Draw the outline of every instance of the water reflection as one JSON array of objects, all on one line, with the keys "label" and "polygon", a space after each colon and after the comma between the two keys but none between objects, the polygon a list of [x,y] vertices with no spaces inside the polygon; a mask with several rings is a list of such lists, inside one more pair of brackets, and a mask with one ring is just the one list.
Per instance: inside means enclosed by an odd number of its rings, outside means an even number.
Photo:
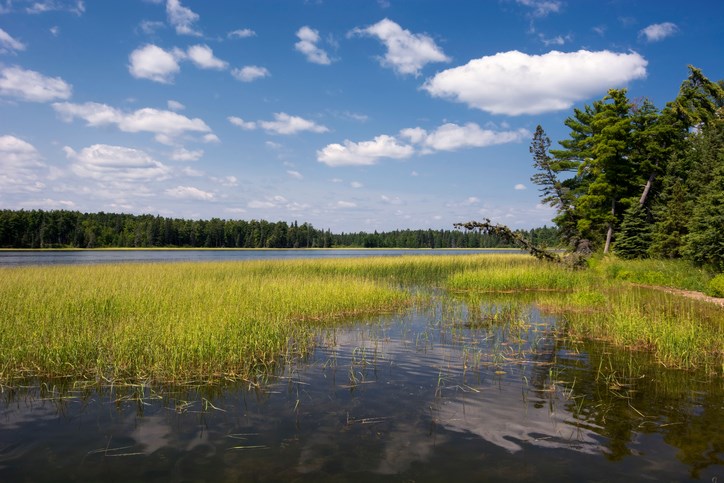
[{"label": "water reflection", "polygon": [[0,481],[94,480],[274,481],[463,480],[602,480],[699,479],[708,481],[722,474],[724,404],[722,381],[700,380],[696,374],[669,371],[643,356],[613,350],[599,343],[574,344],[556,337],[555,320],[539,314],[531,299],[488,297],[442,298],[438,303],[403,314],[356,323],[321,333],[319,348],[310,358],[285,365],[268,384],[238,383],[230,386],[173,388],[109,387],[91,390],[66,382],[10,392],[4,387],[0,415]]}]

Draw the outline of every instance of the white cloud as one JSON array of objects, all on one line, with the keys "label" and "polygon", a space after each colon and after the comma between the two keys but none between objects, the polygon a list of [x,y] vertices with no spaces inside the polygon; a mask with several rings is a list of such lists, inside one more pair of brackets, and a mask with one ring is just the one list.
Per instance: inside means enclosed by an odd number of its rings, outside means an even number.
[{"label": "white cloud", "polygon": [[343,208],[341,209],[350,208],[356,208],[357,204],[353,202],[339,200],[335,205],[338,208]]},{"label": "white cloud", "polygon": [[26,48],[25,44],[15,39],[9,34],[4,30],[0,27],[0,53],[20,51],[24,51]]},{"label": "white cloud", "polygon": [[386,195],[381,195],[380,199],[383,203],[393,205],[403,205],[404,201],[400,198],[396,196],[395,197],[391,197]]},{"label": "white cloud", "polygon": [[355,181],[354,181],[350,183],[350,186],[355,189],[359,189],[363,187],[364,186],[362,183]]},{"label": "white cloud", "polygon": [[73,13],[80,16],[85,12],[85,6],[83,0],[70,0],[66,1],[62,0],[44,0],[32,2],[31,6],[26,8],[26,12],[32,14],[38,14],[56,11],[63,11]]},{"label": "white cloud", "polygon": [[646,27],[639,32],[639,36],[645,38],[647,42],[657,42],[673,35],[678,32],[678,28],[676,24],[669,22],[664,22],[666,23],[653,24]]},{"label": "white cloud", "polygon": [[317,160],[332,167],[343,166],[355,166],[374,165],[382,158],[404,159],[414,155],[414,148],[409,145],[400,144],[396,138],[386,135],[381,135],[376,137],[371,141],[365,141],[357,143],[347,140],[342,144],[330,144],[317,152]]},{"label": "white cloud", "polygon": [[433,96],[445,98],[464,103],[471,107],[495,114],[515,115],[539,113],[568,109],[576,102],[586,99],[610,88],[620,86],[632,80],[645,77],[647,61],[637,53],[622,54],[606,51],[592,52],[582,50],[570,53],[552,51],[543,55],[530,55],[515,51],[505,52],[472,60],[465,65],[442,71],[426,81],[423,88]]},{"label": "white cloud", "polygon": [[47,167],[41,160],[41,156],[35,147],[26,141],[10,135],[2,135],[0,139],[0,186],[3,192],[34,191],[39,191],[44,187],[38,175],[38,170]]},{"label": "white cloud", "polygon": [[164,23],[159,21],[155,21],[143,20],[139,26],[142,32],[148,35],[152,35],[158,30],[165,27]]},{"label": "white cloud", "polygon": [[539,38],[543,44],[547,46],[554,45],[560,46],[565,44],[569,39],[570,41],[570,36],[562,37],[564,36],[559,35],[555,37],[551,38],[546,38],[543,34],[539,34]]},{"label": "white cloud", "polygon": [[525,6],[532,9],[532,15],[536,17],[544,17],[551,13],[555,13],[559,12],[562,6],[562,2],[558,0],[516,0],[518,4]]},{"label": "white cloud", "polygon": [[198,67],[204,69],[224,70],[228,67],[228,63],[215,57],[211,48],[206,45],[195,45],[188,48],[187,53],[188,58]]},{"label": "white cloud", "polygon": [[58,26],[54,26],[49,29],[49,30],[51,34],[55,37],[58,37],[60,33],[60,29]]},{"label": "white cloud", "polygon": [[226,118],[230,123],[245,130],[254,130],[257,126],[255,122],[251,121],[244,121],[242,118],[234,116],[230,116]]},{"label": "white cloud", "polygon": [[524,184],[518,183],[520,184],[516,184],[514,187],[515,190],[526,190],[527,188]]},{"label": "white cloud", "polygon": [[69,122],[76,118],[85,120],[88,126],[95,126],[114,125],[123,132],[147,132],[156,134],[156,140],[165,144],[171,144],[175,143],[175,138],[188,132],[208,133],[210,129],[201,118],[190,118],[174,112],[149,108],[144,108],[128,113],[104,104],[90,102],[82,104],[75,104],[67,103],[55,103],[51,105],[64,121]]},{"label": "white cloud", "polygon": [[44,76],[37,72],[31,70],[27,70],[17,67],[8,67],[0,69],[0,95],[14,97],[24,100],[34,102],[46,102],[58,99],[67,99],[71,96],[72,90],[72,86],[58,77],[53,78]]},{"label": "white cloud", "polygon": [[180,161],[185,162],[196,161],[205,155],[203,150],[188,150],[184,148],[178,148],[171,153],[171,159],[175,161]]},{"label": "white cloud", "polygon": [[238,179],[234,176],[227,176],[223,177],[212,177],[210,178],[213,182],[221,185],[227,187],[233,187],[238,185]]},{"label": "white cloud", "polygon": [[349,35],[369,36],[378,38],[387,48],[387,52],[381,61],[382,65],[394,69],[397,73],[419,75],[421,69],[427,64],[433,62],[449,62],[450,60],[432,38],[424,34],[414,34],[389,19],[385,18],[379,22],[366,28],[354,28]]},{"label": "white cloud", "polygon": [[320,37],[318,31],[307,26],[303,26],[297,31],[296,35],[300,39],[295,45],[295,49],[305,55],[308,61],[314,63],[322,65],[328,65],[332,63],[327,53],[316,44],[320,41]]},{"label": "white cloud", "polygon": [[270,72],[266,68],[258,66],[251,65],[249,66],[245,66],[241,68],[234,69],[230,72],[234,78],[243,82],[251,82],[258,79],[270,76]]},{"label": "white cloud", "polygon": [[401,130],[400,135],[415,144],[420,144],[427,152],[434,151],[452,151],[463,148],[482,147],[513,142],[517,142],[530,137],[531,133],[523,128],[516,131],[496,131],[485,129],[474,123],[469,123],[462,126],[452,123],[446,123],[429,133],[420,127]]},{"label": "white cloud", "polygon": [[167,102],[167,106],[169,110],[176,111],[183,110],[185,109],[185,105],[180,102],[173,100],[168,100]]},{"label": "white cloud", "polygon": [[187,186],[176,186],[178,187],[166,189],[164,193],[169,196],[174,198],[205,201],[209,201],[214,199],[214,195],[213,193],[201,190],[195,187]]},{"label": "white cloud", "polygon": [[181,5],[180,0],[167,0],[166,6],[166,10],[169,23],[173,25],[178,35],[184,35],[201,36],[201,33],[193,29],[193,24],[199,19],[199,15],[188,8]]},{"label": "white cloud", "polygon": [[258,125],[267,131],[273,133],[285,135],[293,134],[304,131],[309,131],[317,133],[322,133],[330,131],[327,127],[315,123],[315,122],[296,116],[292,116],[283,112],[274,114],[274,121],[259,121]]},{"label": "white cloud", "polygon": [[294,170],[288,170],[286,171],[289,176],[295,179],[303,179],[303,175],[299,172]]},{"label": "white cloud", "polygon": [[79,176],[113,184],[128,182],[144,182],[167,178],[171,171],[168,167],[157,161],[141,150],[119,146],[96,144],[85,148],[78,152],[66,146],[64,150],[68,158],[73,161],[71,168],[74,173]]},{"label": "white cloud", "polygon": [[204,135],[202,139],[204,143],[219,143],[221,142],[217,135],[213,134],[214,133],[210,133],[205,135]]},{"label": "white cloud", "polygon": [[134,78],[143,78],[162,83],[172,83],[175,75],[180,71],[180,67],[178,63],[179,55],[174,52],[169,52],[153,44],[148,44],[133,51],[129,57],[129,71]]},{"label": "white cloud", "polygon": [[240,29],[229,32],[227,35],[228,38],[237,38],[235,39],[246,38],[256,36],[256,32],[248,28],[243,28],[245,29]]},{"label": "white cloud", "polygon": [[272,202],[268,201],[252,200],[254,201],[250,201],[247,205],[249,208],[258,209],[265,209],[272,208],[276,207],[276,204]]}]

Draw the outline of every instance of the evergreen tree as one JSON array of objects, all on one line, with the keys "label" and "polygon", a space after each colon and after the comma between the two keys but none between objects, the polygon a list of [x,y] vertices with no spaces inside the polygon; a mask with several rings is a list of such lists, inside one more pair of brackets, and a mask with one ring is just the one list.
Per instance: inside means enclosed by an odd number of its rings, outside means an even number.
[{"label": "evergreen tree", "polygon": [[651,243],[651,232],[652,228],[646,208],[642,204],[636,203],[625,212],[623,220],[613,248],[615,254],[622,258],[628,259],[641,258],[646,258],[648,254],[648,250]]}]

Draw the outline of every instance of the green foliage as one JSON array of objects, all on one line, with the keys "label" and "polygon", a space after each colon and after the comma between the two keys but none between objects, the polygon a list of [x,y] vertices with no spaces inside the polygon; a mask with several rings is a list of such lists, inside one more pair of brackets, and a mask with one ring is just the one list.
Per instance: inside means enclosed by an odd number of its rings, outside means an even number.
[{"label": "green foliage", "polygon": [[614,246],[614,252],[620,257],[625,259],[644,258],[648,255],[648,250],[651,243],[651,225],[648,219],[648,215],[645,208],[637,203],[626,211],[621,227]]},{"label": "green foliage", "polygon": [[[379,248],[483,248],[512,246],[504,239],[491,235],[453,230],[400,230],[378,233],[363,232],[334,234],[329,231],[320,230],[307,223],[270,222],[262,220],[224,220],[217,218],[209,220],[190,220],[166,218],[158,216],[103,213],[83,213],[61,210],[48,211],[36,210],[0,210],[0,248],[48,248],[171,247],[216,248],[319,248],[342,247]],[[550,226],[522,232],[524,236],[534,237],[549,246],[558,246],[558,230]]]},{"label": "green foliage", "polygon": [[716,276],[709,282],[706,293],[711,296],[716,297],[724,298],[724,273]]}]

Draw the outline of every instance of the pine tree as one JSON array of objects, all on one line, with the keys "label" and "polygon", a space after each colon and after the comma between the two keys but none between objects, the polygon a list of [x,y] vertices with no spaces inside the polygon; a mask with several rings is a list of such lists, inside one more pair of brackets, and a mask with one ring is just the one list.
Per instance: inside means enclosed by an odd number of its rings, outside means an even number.
[{"label": "pine tree", "polygon": [[643,205],[636,203],[625,212],[623,220],[613,248],[615,253],[620,257],[625,259],[644,258],[648,257],[648,250],[651,243],[651,225],[646,208]]}]

